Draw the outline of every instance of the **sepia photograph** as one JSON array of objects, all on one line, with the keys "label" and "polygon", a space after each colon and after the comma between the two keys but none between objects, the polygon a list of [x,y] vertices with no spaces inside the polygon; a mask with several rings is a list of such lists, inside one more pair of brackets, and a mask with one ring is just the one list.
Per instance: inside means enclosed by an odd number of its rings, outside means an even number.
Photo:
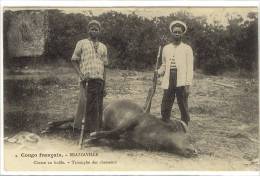
[{"label": "sepia photograph", "polygon": [[3,134],[2,145],[3,172],[29,172],[68,171],[90,173],[97,171],[120,171],[124,172],[135,171],[155,172],[164,171],[207,171],[211,172],[222,171],[259,171],[259,65],[258,6],[156,6],[102,7],[44,6],[4,6],[2,12],[2,65],[3,103],[1,121]]}]

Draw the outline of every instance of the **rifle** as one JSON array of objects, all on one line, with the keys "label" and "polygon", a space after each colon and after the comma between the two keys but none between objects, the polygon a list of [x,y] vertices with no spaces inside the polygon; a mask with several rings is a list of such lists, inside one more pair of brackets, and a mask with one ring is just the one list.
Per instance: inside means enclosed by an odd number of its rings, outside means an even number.
[{"label": "rifle", "polygon": [[81,131],[79,143],[80,149],[84,148],[83,147],[83,142],[85,127],[85,115],[82,120]]},{"label": "rifle", "polygon": [[78,114],[84,116],[82,117],[81,126],[81,132],[79,142],[80,149],[82,149],[84,136],[85,126],[86,116],[86,89],[85,91],[86,87],[86,81],[82,81],[80,84],[80,88],[81,90],[79,91],[83,91],[81,95],[79,96],[85,96],[83,99],[83,97],[79,97],[81,98],[79,108],[80,108],[82,109],[77,111],[80,113],[81,114]]},{"label": "rifle", "polygon": [[[80,149],[82,149],[84,136],[85,126],[86,117],[86,100],[87,96],[86,94],[86,90],[84,90],[85,99],[82,101],[85,101],[83,104],[84,105],[83,108],[83,117],[81,123],[81,132],[79,142]],[[105,91],[106,75],[106,69],[104,66],[104,71],[103,75],[104,83],[103,88],[104,88],[103,92],[104,90],[104,94],[103,96],[105,97],[107,93]],[[80,84],[82,85],[80,85],[81,87],[79,88],[83,89],[86,89],[86,81],[82,81]],[[81,108],[83,107],[78,107]]]},{"label": "rifle", "polygon": [[156,62],[156,65],[153,78],[153,84],[151,88],[149,89],[147,99],[146,97],[146,102],[144,108],[145,113],[150,113],[150,111],[152,99],[155,93],[156,89],[158,75],[157,70],[158,70],[159,60],[161,53],[161,46],[160,44],[158,51]]}]

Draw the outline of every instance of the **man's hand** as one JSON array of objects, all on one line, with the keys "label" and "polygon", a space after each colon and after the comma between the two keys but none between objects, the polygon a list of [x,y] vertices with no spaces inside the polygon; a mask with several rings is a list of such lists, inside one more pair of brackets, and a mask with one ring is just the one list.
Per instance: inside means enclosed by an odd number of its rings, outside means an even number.
[{"label": "man's hand", "polygon": [[187,97],[190,93],[190,85],[186,85],[185,87],[185,91],[187,95]]},{"label": "man's hand", "polygon": [[160,77],[164,75],[164,72],[162,73],[159,72],[159,70],[155,70],[155,72],[157,75],[157,77]]},{"label": "man's hand", "polygon": [[81,81],[82,81],[86,80],[84,79],[84,75],[80,72],[79,71],[79,76]]},{"label": "man's hand", "polygon": [[158,70],[156,70],[154,71],[157,76],[158,77],[162,76],[160,75]]},{"label": "man's hand", "polygon": [[74,60],[71,61],[73,66],[81,81],[81,82],[85,80],[85,76],[83,74],[80,70],[79,66],[79,62],[77,61],[72,61]]}]

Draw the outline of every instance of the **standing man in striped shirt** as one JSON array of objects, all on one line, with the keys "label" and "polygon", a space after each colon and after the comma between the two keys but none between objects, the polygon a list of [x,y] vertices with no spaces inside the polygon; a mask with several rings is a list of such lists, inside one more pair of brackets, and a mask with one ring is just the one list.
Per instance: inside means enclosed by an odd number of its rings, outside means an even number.
[{"label": "standing man in striped shirt", "polygon": [[162,87],[164,90],[163,98],[162,99],[161,110],[162,120],[168,122],[166,121],[170,120],[171,112],[175,97],[176,95],[178,104],[181,114],[181,120],[188,125],[190,118],[188,110],[188,97],[190,90],[190,85],[192,84],[193,74],[193,53],[192,48],[188,45],[182,42],[182,36],[187,32],[187,27],[185,23],[181,21],[174,21],[170,24],[169,28],[172,35],[172,42],[164,47],[162,53],[162,65],[158,71],[158,75],[163,75],[162,83]]},{"label": "standing man in striped shirt", "polygon": [[[78,41],[71,60],[74,67],[80,79],[81,85],[83,85],[83,91],[86,91],[81,95],[86,95],[87,101],[85,105],[84,111],[81,116],[85,116],[85,132],[89,134],[89,133],[101,130],[102,124],[103,100],[104,92],[105,72],[105,68],[108,64],[107,49],[105,45],[99,41],[99,37],[101,28],[101,23],[95,20],[91,20],[88,25],[88,30],[89,38]],[[76,117],[75,121],[81,122],[82,117]],[[78,112],[77,115],[81,115]]]}]

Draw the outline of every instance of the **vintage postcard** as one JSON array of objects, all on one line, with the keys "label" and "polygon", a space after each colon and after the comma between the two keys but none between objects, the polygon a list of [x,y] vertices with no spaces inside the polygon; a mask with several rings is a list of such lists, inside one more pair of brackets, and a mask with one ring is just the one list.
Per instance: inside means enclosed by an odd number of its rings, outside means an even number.
[{"label": "vintage postcard", "polygon": [[38,6],[6,4],[2,6],[2,67],[2,105],[1,109],[2,149],[1,157],[2,163],[1,174],[42,174],[106,174],[192,174],[196,175],[197,171],[207,171],[207,173],[240,171],[254,175],[259,173],[259,61],[259,31],[258,27],[259,9],[257,3],[250,5],[229,5],[223,4],[212,6],[203,4],[190,6],[181,5],[177,6],[172,2],[149,6],[136,2],[132,4],[116,3],[111,4],[107,1],[78,5],[54,5],[44,3]]}]

